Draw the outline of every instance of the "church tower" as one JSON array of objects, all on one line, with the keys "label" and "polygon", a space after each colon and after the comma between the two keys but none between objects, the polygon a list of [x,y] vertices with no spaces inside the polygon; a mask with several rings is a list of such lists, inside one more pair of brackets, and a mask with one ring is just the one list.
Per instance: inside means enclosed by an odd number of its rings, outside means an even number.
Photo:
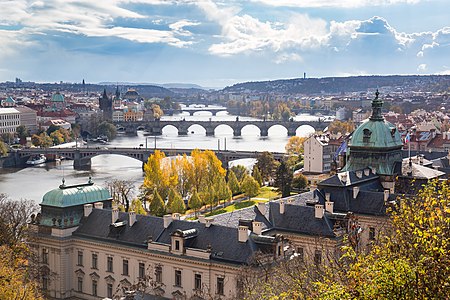
[{"label": "church tower", "polygon": [[103,116],[105,120],[112,120],[112,99],[109,98],[106,91],[106,87],[103,92],[102,97],[99,98],[99,107],[103,112]]}]

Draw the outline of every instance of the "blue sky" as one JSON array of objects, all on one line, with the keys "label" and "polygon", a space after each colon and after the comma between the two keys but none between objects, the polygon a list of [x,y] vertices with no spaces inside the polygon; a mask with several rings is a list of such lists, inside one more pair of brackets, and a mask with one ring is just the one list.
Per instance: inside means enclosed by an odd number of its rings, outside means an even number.
[{"label": "blue sky", "polygon": [[0,0],[0,81],[13,80],[16,76],[26,80],[42,82],[55,82],[59,81],[80,82],[83,78],[88,82],[113,81],[167,83],[173,82],[194,83],[208,87],[224,87],[238,82],[302,77],[305,71],[308,77],[319,77],[376,74],[450,74],[450,0],[220,0],[41,0]]}]

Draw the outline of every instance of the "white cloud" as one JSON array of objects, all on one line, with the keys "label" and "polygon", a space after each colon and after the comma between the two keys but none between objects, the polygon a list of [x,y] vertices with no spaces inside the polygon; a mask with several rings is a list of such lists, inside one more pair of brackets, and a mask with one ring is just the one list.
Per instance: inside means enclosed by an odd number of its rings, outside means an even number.
[{"label": "white cloud", "polygon": [[184,27],[195,26],[202,24],[198,22],[194,22],[184,19],[179,21],[178,21],[169,25],[169,28],[173,30],[173,32],[177,34],[178,35],[186,36],[190,36],[193,34],[189,31],[184,29]]},{"label": "white cloud", "polygon": [[427,70],[427,65],[425,64],[420,64],[419,66],[418,64],[417,71],[419,72],[423,72]]},{"label": "white cloud", "polygon": [[296,53],[284,53],[277,56],[274,61],[276,64],[280,64],[288,62],[296,61],[297,62],[302,62],[303,60],[301,56]]},{"label": "white cloud", "polygon": [[420,0],[253,0],[251,1],[273,6],[296,7],[349,7],[354,8],[354,7],[377,6],[384,6],[398,4],[415,4],[420,2]]}]

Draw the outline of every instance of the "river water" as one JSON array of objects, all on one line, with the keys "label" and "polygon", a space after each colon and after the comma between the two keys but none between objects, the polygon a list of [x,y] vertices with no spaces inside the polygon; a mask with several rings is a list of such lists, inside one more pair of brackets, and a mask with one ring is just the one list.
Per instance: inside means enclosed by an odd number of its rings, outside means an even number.
[{"label": "river water", "polygon": [[[64,177],[67,185],[85,183],[90,175],[96,184],[105,185],[105,182],[115,179],[132,180],[136,185],[135,195],[138,195],[138,188],[143,181],[142,162],[127,157],[116,155],[101,155],[93,158],[90,170],[74,170],[73,161],[49,162],[41,165],[19,169],[0,169],[0,193],[6,193],[11,199],[30,199],[40,203],[44,194],[50,190],[58,187]],[[280,126],[269,128],[269,137],[260,137],[258,128],[254,126],[246,126],[242,131],[242,136],[234,138],[232,129],[226,125],[222,125],[216,128],[215,136],[206,136],[206,131],[199,125],[194,125],[189,128],[189,134],[185,136],[178,136],[176,128],[168,126],[164,128],[162,136],[146,136],[144,132],[139,131],[137,136],[120,135],[106,146],[111,147],[137,147],[141,144],[150,148],[155,147],[155,140],[157,148],[184,148],[188,149],[195,148],[204,149],[241,150],[283,152],[288,139],[286,129]],[[229,115],[225,112],[219,112],[216,117],[207,112],[198,112],[193,116],[189,116],[189,113],[185,112],[179,115],[163,117],[163,120],[175,119],[198,120],[235,120],[236,116]],[[315,131],[312,127],[302,126],[297,131],[297,135],[302,136]],[[300,115],[295,117],[296,120],[317,120],[317,117],[308,115]],[[244,117],[238,117],[242,120],[252,120],[252,118]]]}]

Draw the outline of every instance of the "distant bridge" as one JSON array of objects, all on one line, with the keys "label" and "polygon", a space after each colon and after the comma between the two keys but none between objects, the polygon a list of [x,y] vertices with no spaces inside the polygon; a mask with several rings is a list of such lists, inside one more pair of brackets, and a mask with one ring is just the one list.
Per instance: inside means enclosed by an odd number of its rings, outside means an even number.
[{"label": "distant bridge", "polygon": [[[118,147],[108,148],[103,146],[101,147],[79,148],[35,148],[21,149],[10,153],[10,156],[14,156],[17,166],[23,165],[29,156],[38,154],[63,156],[74,161],[74,169],[80,169],[90,167],[92,158],[99,155],[112,154],[121,155],[133,158],[142,162],[143,164],[147,162],[149,156],[156,150],[162,151],[168,156],[173,156],[186,154],[189,155],[195,149],[182,149],[162,148],[158,149],[150,148],[116,148]],[[212,150],[221,161],[224,167],[228,167],[228,163],[234,160],[246,158],[257,158],[261,152],[243,151]],[[285,155],[285,153],[271,152],[276,160],[281,160]]]},{"label": "distant bridge", "polygon": [[296,131],[300,126],[307,125],[311,126],[316,130],[323,130],[328,126],[329,122],[325,122],[319,119],[319,121],[286,121],[260,120],[240,121],[237,116],[236,121],[220,121],[212,120],[208,121],[176,120],[163,120],[147,121],[125,122],[114,122],[117,127],[123,129],[130,134],[136,134],[138,129],[147,130],[152,135],[161,135],[164,127],[169,126],[175,127],[178,131],[178,135],[187,135],[191,126],[194,125],[201,125],[206,131],[206,136],[214,136],[216,127],[222,125],[226,125],[232,128],[234,136],[241,136],[242,129],[246,126],[253,125],[260,129],[260,136],[268,136],[268,130],[275,125],[280,125],[287,129],[288,133],[288,136],[296,136]]},{"label": "distant bridge", "polygon": [[[228,112],[236,115],[240,115],[240,111],[236,108],[219,107],[209,106],[207,105],[203,107],[191,107],[187,106],[179,109],[163,109],[165,115],[173,116],[174,114],[178,114],[182,112],[189,112],[189,115],[192,116],[198,112],[210,112],[214,116],[216,116],[218,112]],[[319,114],[326,115],[330,115],[335,113],[329,109],[301,108],[292,108],[291,111],[296,114],[300,114],[304,113],[314,115]]]}]

